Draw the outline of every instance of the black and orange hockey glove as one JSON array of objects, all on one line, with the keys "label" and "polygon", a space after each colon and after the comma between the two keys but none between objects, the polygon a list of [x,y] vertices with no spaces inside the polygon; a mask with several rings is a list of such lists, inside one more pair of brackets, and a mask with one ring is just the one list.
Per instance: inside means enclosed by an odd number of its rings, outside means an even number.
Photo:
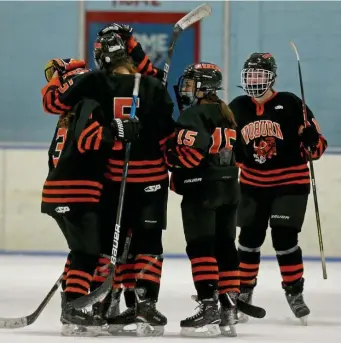
[{"label": "black and orange hockey glove", "polygon": [[318,144],[320,135],[319,134],[315,126],[316,125],[309,125],[305,127],[301,130],[300,138],[305,148],[306,147],[314,147]]},{"label": "black and orange hockey glove", "polygon": [[133,118],[121,119],[115,119],[113,120],[111,125],[115,136],[118,140],[126,142],[133,142],[137,140],[139,136],[140,128],[140,123],[137,117]]},{"label": "black and orange hockey glove", "polygon": [[78,60],[70,58],[62,59],[56,58],[51,60],[46,64],[44,69],[45,75],[46,80],[49,82],[52,78],[55,72],[59,73],[58,74],[58,77],[61,77],[66,73],[79,68],[83,68],[87,65],[86,64],[85,60]]}]

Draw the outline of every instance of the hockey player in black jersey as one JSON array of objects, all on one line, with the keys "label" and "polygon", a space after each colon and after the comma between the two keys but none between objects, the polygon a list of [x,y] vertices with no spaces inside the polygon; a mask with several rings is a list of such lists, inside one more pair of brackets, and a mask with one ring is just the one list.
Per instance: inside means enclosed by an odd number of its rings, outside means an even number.
[{"label": "hockey player in black jersey", "polygon": [[[172,189],[183,196],[181,206],[184,231],[187,245],[186,252],[191,262],[193,279],[197,294],[195,298],[200,307],[196,314],[181,321],[182,334],[188,336],[202,336],[213,337],[222,334],[233,336],[237,335],[234,326],[237,322],[236,300],[239,294],[239,278],[237,249],[234,242],[236,233],[236,210],[239,199],[238,168],[235,164],[235,149],[238,138],[233,114],[229,108],[217,95],[217,91],[221,89],[222,75],[218,66],[210,63],[197,63],[186,68],[176,87],[180,104],[188,106],[180,115],[176,124],[176,134],[174,139],[169,141],[166,153],[167,164],[172,171]],[[217,295],[218,291],[221,308],[219,312]]]},{"label": "hockey player in black jersey", "polygon": [[100,199],[102,195],[104,179],[104,171],[109,153],[116,144],[120,144],[124,141],[132,141],[138,137],[139,125],[138,120],[125,119],[124,121],[117,119],[105,120],[102,111],[97,102],[85,99],[74,107],[72,113],[60,120],[49,150],[49,172],[43,188],[42,197],[42,213],[46,213],[56,220],[66,239],[70,252],[70,261],[63,285],[62,302],[62,334],[68,336],[78,335],[85,336],[96,336],[100,334],[102,324],[92,315],[82,311],[73,309],[70,303],[75,299],[88,293],[101,252],[99,207]]},{"label": "hockey player in black jersey", "polygon": [[[89,71],[84,60],[69,59],[62,59],[56,58],[49,61],[45,67],[45,77],[49,83],[42,89],[43,103],[43,108],[47,113],[58,114],[63,117],[69,112],[59,101],[56,89],[63,83]],[[104,301],[93,306],[94,313],[104,319],[109,315],[111,318],[115,316],[119,313],[120,294],[123,286],[125,290],[124,294],[126,305],[130,310],[134,306],[135,300],[135,295],[133,290],[135,282],[131,276],[134,274],[134,262],[129,260],[116,267],[114,286],[112,294],[108,294]],[[152,62],[144,52],[141,46],[135,39],[133,35],[133,28],[127,25],[123,25],[115,23],[111,23],[98,32],[98,38],[115,33],[119,34],[125,45],[128,54],[133,61],[135,70],[145,75],[150,75],[160,79],[163,79],[163,71],[153,66]],[[107,271],[105,267],[109,262],[109,257],[102,254],[99,259],[95,274],[92,280],[90,290],[92,291],[102,283],[105,279],[104,277]],[[65,289],[65,282],[71,259],[71,255],[69,255],[65,264],[62,288]],[[131,316],[129,316],[130,311],[126,311],[116,319],[120,324],[124,321],[130,322]],[[62,141],[62,135],[58,135],[58,140]],[[59,134],[64,130],[60,129]]]},{"label": "hockey player in black jersey", "polygon": [[[163,333],[163,328],[168,320],[155,308],[158,297],[163,258],[162,238],[162,230],[166,225],[166,214],[168,179],[168,173],[164,161],[163,152],[167,138],[175,131],[172,116],[173,105],[165,87],[157,79],[150,77],[141,77],[139,101],[136,115],[139,119],[142,127],[138,140],[132,144],[131,157],[127,180],[127,187],[121,231],[124,238],[124,230],[131,229],[133,233],[132,250],[135,257],[134,266],[136,286],[136,293],[139,300],[137,306],[130,309],[136,315],[137,335],[158,335]],[[123,120],[129,113],[129,109],[134,80],[125,48],[120,36],[113,33],[98,38],[95,51],[95,59],[101,70],[89,72],[62,86],[55,90],[56,97],[62,106],[69,110],[82,98],[90,98],[99,103],[106,120],[111,120],[114,113],[115,118]],[[120,183],[122,179],[122,169],[124,158],[124,150],[118,146],[112,151],[108,160],[105,176],[106,180],[103,190],[100,209],[101,229],[106,238],[102,247],[110,256],[115,220],[115,210],[117,206]]]},{"label": "hockey player in black jersey", "polygon": [[[298,236],[303,225],[310,188],[310,177],[307,162],[307,148],[311,149],[313,159],[319,159],[327,147],[327,143],[321,132],[312,112],[308,107],[308,122],[304,123],[301,99],[291,92],[278,92],[273,89],[277,74],[277,68],[274,57],[268,53],[253,53],[245,62],[241,74],[242,87],[246,94],[233,99],[229,105],[233,112],[238,126],[246,143],[246,154],[239,157],[240,169],[241,200],[238,210],[238,224],[241,228],[239,239],[240,273],[241,277],[241,298],[251,303],[253,290],[256,285],[260,258],[260,250],[265,238],[268,225],[270,225],[273,244],[282,276],[282,285],[288,302],[295,316],[304,322],[310,311],[303,299],[303,269],[302,252],[298,243]],[[239,318],[245,322],[247,318]]]}]

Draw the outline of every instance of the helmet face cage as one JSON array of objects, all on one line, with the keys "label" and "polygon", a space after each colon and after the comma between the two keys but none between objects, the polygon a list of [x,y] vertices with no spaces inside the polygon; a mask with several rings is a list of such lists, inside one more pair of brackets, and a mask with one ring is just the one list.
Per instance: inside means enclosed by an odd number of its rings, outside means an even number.
[{"label": "helmet face cage", "polygon": [[[195,94],[197,93],[198,87],[200,87],[200,82],[198,86],[198,83],[195,77],[183,74],[179,79],[178,82],[178,89],[181,100],[184,106],[185,105],[190,105],[194,102],[195,98]],[[192,90],[190,91],[185,90],[187,81],[194,81]]]},{"label": "helmet face cage", "polygon": [[271,71],[263,69],[243,68],[241,74],[241,84],[244,91],[251,97],[257,98],[263,96],[273,85],[275,81],[276,74]]},{"label": "helmet face cage", "polygon": [[[196,103],[198,99],[198,93],[199,91],[203,92],[203,96],[212,93],[216,93],[220,88],[221,90],[222,76],[219,67],[213,64],[203,63],[191,65],[185,69],[184,74],[179,78],[177,87],[179,94],[181,100],[184,105],[192,105]],[[193,80],[193,89],[190,91],[185,90],[186,84],[189,80]]]},{"label": "helmet face cage", "polygon": [[96,41],[94,45],[94,51],[93,51],[95,63],[97,68],[102,69],[115,63],[115,61],[125,59],[127,55],[125,44],[119,35],[114,33],[109,33],[109,34],[97,37]]},{"label": "helmet face cage", "polygon": [[249,58],[245,62],[243,68],[241,72],[241,83],[242,87],[246,94],[252,97],[257,98],[262,96],[272,87],[275,82],[277,67],[276,62],[272,54],[268,53],[252,53]]}]

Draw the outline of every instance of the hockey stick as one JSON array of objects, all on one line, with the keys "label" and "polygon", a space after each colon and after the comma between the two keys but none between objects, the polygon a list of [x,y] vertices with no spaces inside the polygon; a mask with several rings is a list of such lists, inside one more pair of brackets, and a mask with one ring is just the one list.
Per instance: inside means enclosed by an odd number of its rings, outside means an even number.
[{"label": "hockey stick", "polygon": [[265,317],[266,313],[265,309],[262,308],[254,305],[249,304],[239,299],[237,299],[237,309],[245,314],[255,318],[259,318],[260,319]]},{"label": "hockey stick", "polygon": [[[123,172],[119,195],[119,201],[117,211],[115,227],[112,250],[110,261],[108,266],[109,272],[107,277],[100,287],[88,294],[76,299],[71,303],[72,307],[78,309],[87,307],[103,300],[111,289],[115,271],[115,266],[117,262],[117,257],[120,234],[120,229],[122,217],[124,199],[126,187],[126,183],[128,172],[129,159],[130,157],[131,143],[127,142],[125,149],[125,156],[123,168]],[[137,73],[135,75],[134,87],[133,91],[130,118],[135,118],[136,107],[141,77],[141,74]],[[125,244],[129,249],[129,244]]]},{"label": "hockey stick", "polygon": [[63,275],[64,274],[62,274],[53,286],[42,302],[35,311],[31,314],[30,315],[19,318],[0,318],[0,328],[13,329],[25,327],[34,323],[51,299],[59,287],[62,281]]},{"label": "hockey stick", "polygon": [[170,68],[171,61],[175,46],[177,40],[182,31],[183,31],[195,23],[208,16],[211,14],[211,7],[206,4],[205,5],[201,5],[194,9],[178,21],[174,26],[170,46],[169,44],[168,52],[164,67],[164,74],[162,82],[166,85]]},{"label": "hockey stick", "polygon": [[[308,148],[308,159],[310,171],[314,202],[315,212],[317,227],[318,237],[320,252],[322,266],[323,276],[324,279],[327,279],[327,274],[325,257],[324,253],[322,232],[321,225],[317,195],[316,182],[314,170],[312,157],[310,148]],[[291,45],[296,55],[298,65],[298,69],[300,86],[302,101],[302,105],[304,124],[306,127],[308,122],[307,116],[307,112],[305,98],[304,94],[303,81],[301,69],[299,53],[294,43],[290,42]]]}]

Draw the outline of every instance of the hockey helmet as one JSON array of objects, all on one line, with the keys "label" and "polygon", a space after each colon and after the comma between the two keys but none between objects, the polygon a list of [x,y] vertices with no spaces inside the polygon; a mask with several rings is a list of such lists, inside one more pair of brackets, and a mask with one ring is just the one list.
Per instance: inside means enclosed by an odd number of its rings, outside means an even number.
[{"label": "hockey helmet", "polygon": [[245,93],[251,97],[258,98],[264,95],[273,85],[275,81],[277,68],[276,62],[272,54],[268,53],[253,53],[245,62],[243,68],[241,72],[241,85]]},{"label": "hockey helmet", "polygon": [[221,89],[222,81],[222,74],[220,68],[216,65],[212,63],[200,62],[201,63],[192,64],[185,68],[183,75],[179,78],[177,86],[174,86],[178,101],[180,101],[182,105],[194,105],[198,100],[211,93],[215,93]]},{"label": "hockey helmet", "polygon": [[106,69],[115,64],[119,61],[125,60],[127,57],[127,53],[125,45],[123,41],[119,35],[113,32],[107,34],[102,36],[97,36],[94,46],[94,57],[97,68],[102,69]]}]

